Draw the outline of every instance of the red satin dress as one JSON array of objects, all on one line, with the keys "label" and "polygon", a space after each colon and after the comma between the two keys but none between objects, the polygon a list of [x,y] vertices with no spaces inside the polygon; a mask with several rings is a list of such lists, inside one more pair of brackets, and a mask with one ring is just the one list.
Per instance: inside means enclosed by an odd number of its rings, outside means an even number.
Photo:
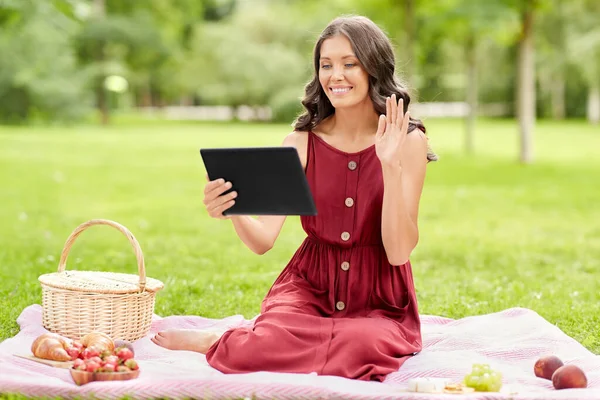
[{"label": "red satin dress", "polygon": [[309,131],[306,173],[319,215],[299,217],[307,236],[269,290],[262,303],[261,311],[252,328],[236,328],[228,331],[207,351],[206,358],[211,366],[225,373],[242,373],[262,371],[332,375],[361,380],[383,381],[387,374],[397,371],[408,358],[422,349],[421,328],[410,261],[403,265],[391,265],[387,259],[381,236],[383,185],[381,166],[373,146],[358,152],[348,153],[335,148],[313,133]]}]

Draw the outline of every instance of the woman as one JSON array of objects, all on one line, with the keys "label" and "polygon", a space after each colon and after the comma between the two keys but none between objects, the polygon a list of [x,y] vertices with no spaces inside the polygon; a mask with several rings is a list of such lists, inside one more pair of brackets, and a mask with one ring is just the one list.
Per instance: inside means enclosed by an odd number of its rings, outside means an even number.
[{"label": "woman", "polygon": [[[383,381],[387,374],[398,370],[406,359],[420,351],[422,344],[417,302],[409,257],[418,242],[418,212],[427,162],[437,158],[428,149],[424,126],[407,112],[409,97],[396,78],[394,54],[388,38],[373,22],[364,17],[346,17],[333,20],[322,33],[314,49],[315,76],[307,86],[303,104],[307,111],[295,122],[295,130],[284,139],[283,145],[297,148],[319,212],[318,216],[300,217],[307,237],[274,283],[262,303],[261,312],[252,328],[235,328],[222,333],[187,330],[159,332],[152,340],[165,348],[192,350],[205,353],[209,365],[225,373],[268,371],[334,375],[354,379]],[[221,179],[206,184],[204,203],[212,218],[230,218],[240,239],[255,253],[264,254],[273,246],[285,220],[285,216],[241,216],[223,217],[222,212],[233,205],[236,193],[221,195],[232,186]]]}]

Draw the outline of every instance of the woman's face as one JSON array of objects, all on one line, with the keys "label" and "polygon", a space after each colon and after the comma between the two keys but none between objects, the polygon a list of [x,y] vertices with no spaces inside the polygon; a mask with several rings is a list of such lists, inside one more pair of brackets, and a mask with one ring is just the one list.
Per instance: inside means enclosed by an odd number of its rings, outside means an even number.
[{"label": "woman's face", "polygon": [[369,83],[369,77],[367,72],[363,68],[353,51],[350,41],[343,35],[338,35],[324,40],[321,47],[319,71],[319,80],[322,87],[334,108],[346,108],[354,106],[368,99]]}]

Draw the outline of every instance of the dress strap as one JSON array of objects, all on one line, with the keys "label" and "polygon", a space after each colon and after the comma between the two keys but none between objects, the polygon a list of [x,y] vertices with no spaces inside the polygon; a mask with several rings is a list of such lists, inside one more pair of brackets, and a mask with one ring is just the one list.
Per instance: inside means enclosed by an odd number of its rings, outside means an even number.
[{"label": "dress strap", "polygon": [[312,160],[312,157],[314,153],[314,139],[312,131],[309,130],[307,133],[308,134],[307,143],[306,155],[306,159],[305,174],[308,169],[309,165]]}]

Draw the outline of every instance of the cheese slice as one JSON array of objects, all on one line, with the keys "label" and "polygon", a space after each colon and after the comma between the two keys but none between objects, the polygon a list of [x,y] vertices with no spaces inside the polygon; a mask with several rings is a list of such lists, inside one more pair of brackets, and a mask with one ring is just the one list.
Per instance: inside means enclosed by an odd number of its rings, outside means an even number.
[{"label": "cheese slice", "polygon": [[429,393],[442,393],[446,385],[450,383],[450,379],[444,378],[440,378],[421,377],[409,379],[408,384],[408,391],[412,392]]}]

